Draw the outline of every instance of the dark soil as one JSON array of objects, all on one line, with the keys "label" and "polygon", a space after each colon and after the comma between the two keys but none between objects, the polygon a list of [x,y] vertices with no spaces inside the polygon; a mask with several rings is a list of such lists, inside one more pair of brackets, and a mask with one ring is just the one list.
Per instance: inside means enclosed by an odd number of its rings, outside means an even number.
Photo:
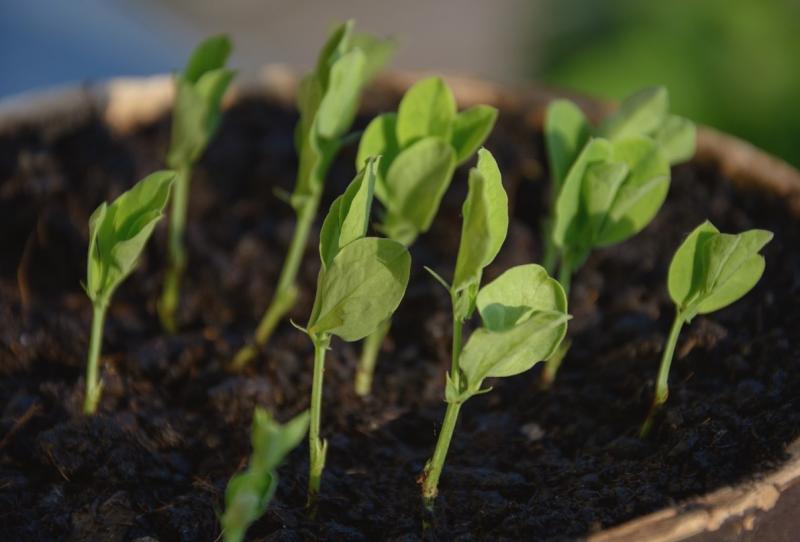
[{"label": "dark soil", "polygon": [[[573,346],[552,391],[538,391],[539,369],[495,383],[494,391],[466,403],[446,465],[431,529],[423,536],[417,477],[432,449],[445,406],[442,399],[450,336],[447,294],[422,269],[425,263],[448,277],[454,265],[466,179],[459,171],[434,228],[413,247],[413,276],[381,358],[373,397],[365,403],[351,391],[358,346],[334,340],[326,374],[323,428],[330,445],[317,520],[304,514],[307,454],[304,444],[288,457],[275,501],[248,533],[252,540],[441,540],[560,539],[581,536],[767,470],[782,461],[785,445],[800,433],[800,229],[779,200],[737,190],[711,167],[692,164],[676,168],[669,200],[650,227],[624,245],[595,253],[576,277],[571,305]],[[193,179],[188,242],[191,263],[184,290],[181,334],[170,337],[160,331],[155,311],[164,265],[164,223],[140,266],[113,299],[104,340],[103,375],[105,386],[99,416],[81,416],[82,384],[91,308],[79,284],[84,275],[88,216],[100,201],[112,197],[161,164],[169,134],[167,118],[126,137],[111,134],[96,117],[65,120],[0,136],[0,536],[5,540],[215,540],[220,533],[217,518],[226,481],[247,463],[252,408],[261,404],[285,420],[308,406],[313,348],[307,338],[286,323],[245,374],[229,375],[222,368],[251,332],[272,291],[293,226],[291,210],[272,194],[275,187],[291,188],[296,165],[291,136],[296,113],[258,98],[249,98],[231,109]],[[762,226],[777,233],[765,252],[768,265],[762,282],[740,302],[685,327],[671,373],[671,397],[650,438],[641,441],[636,433],[647,411],[662,344],[674,313],[664,285],[670,256],[685,234],[707,217],[727,232]],[[514,218],[504,250],[487,273],[487,281],[509,266],[540,259],[539,228],[547,187],[541,137],[530,116],[506,111],[487,145],[497,156],[513,203]],[[306,321],[319,261],[314,243],[302,268],[303,297],[291,317]],[[354,149],[347,149],[332,169],[325,206],[351,179]]]}]

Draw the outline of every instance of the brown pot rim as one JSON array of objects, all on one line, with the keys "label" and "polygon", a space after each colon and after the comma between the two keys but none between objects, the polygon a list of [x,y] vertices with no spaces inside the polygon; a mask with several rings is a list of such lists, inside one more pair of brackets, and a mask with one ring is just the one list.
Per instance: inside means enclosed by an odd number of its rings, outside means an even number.
[{"label": "brown pot rim", "polygon": [[[800,438],[787,446],[787,459],[776,469],[735,485],[722,488],[587,536],[590,542],[615,542],[637,540],[652,542],[678,542],[734,524],[736,531],[751,530],[757,517],[772,510],[777,504],[783,492],[800,483]],[[80,120],[91,114],[100,114],[114,133],[125,133],[157,119],[169,109],[173,96],[172,76],[157,75],[148,77],[120,78],[23,94],[0,101],[0,134],[12,132],[24,126],[40,126],[53,118]],[[717,167],[738,186],[764,190],[783,199],[792,213],[800,219],[800,172],[785,162],[742,140],[702,125],[698,130],[697,161]],[[580,104],[594,119],[609,109],[608,104],[543,86],[506,86],[458,75],[444,75],[461,106],[487,102],[505,111],[522,113],[530,123],[541,125],[546,105],[552,98],[568,96]],[[230,104],[245,95],[262,95],[286,104],[293,104],[298,79],[294,70],[282,65],[271,65],[264,68],[260,76],[240,84],[229,93],[225,101]],[[389,92],[399,95],[414,81],[428,74],[420,72],[393,72],[379,78],[370,92]]]}]

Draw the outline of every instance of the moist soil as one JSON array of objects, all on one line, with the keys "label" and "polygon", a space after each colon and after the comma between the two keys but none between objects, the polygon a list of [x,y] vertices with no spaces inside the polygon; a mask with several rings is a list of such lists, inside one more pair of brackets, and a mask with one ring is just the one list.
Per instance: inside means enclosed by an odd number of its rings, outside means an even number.
[{"label": "moist soil", "polygon": [[[462,412],[441,481],[435,515],[427,518],[421,511],[417,477],[431,452],[444,411],[443,388],[451,333],[448,295],[422,268],[426,264],[446,277],[452,273],[460,231],[460,207],[466,192],[466,169],[459,169],[432,230],[413,245],[413,275],[380,359],[372,398],[361,400],[351,387],[359,346],[333,340],[325,376],[323,430],[330,446],[316,520],[305,513],[307,446],[300,445],[281,468],[278,495],[248,533],[249,540],[429,540],[572,539],[767,471],[785,459],[785,446],[800,433],[800,228],[778,198],[738,189],[713,166],[692,163],[675,168],[669,198],[651,226],[625,244],[595,252],[575,278],[570,307],[573,345],[552,390],[539,390],[540,369],[493,383],[493,392],[469,400]],[[103,396],[97,416],[81,415],[84,370],[91,310],[79,283],[85,274],[88,216],[100,202],[113,197],[162,164],[170,133],[168,117],[123,136],[110,133],[97,114],[54,120],[46,126],[19,127],[0,139],[0,540],[150,540],[210,541],[219,538],[218,517],[227,480],[247,464],[252,409],[261,404],[283,421],[308,407],[313,352],[310,340],[287,323],[279,327],[271,343],[241,375],[223,369],[251,332],[272,293],[294,223],[292,212],[273,192],[291,189],[297,165],[291,138],[296,112],[255,95],[234,104],[194,175],[187,240],[190,262],[184,284],[179,333],[170,337],[160,330],[155,309],[165,262],[165,223],[160,226],[137,271],[120,287],[111,305],[103,343]],[[671,373],[671,396],[647,440],[636,435],[647,412],[662,346],[674,312],[664,284],[670,257],[685,235],[707,217],[725,232],[760,227],[776,232],[766,249],[767,271],[757,287],[738,303],[685,326]],[[548,196],[542,136],[532,116],[505,110],[487,144],[499,161],[514,215],[503,251],[486,272],[487,281],[508,267],[541,259],[539,227]],[[313,237],[299,275],[303,294],[291,317],[302,324],[309,313],[319,263]],[[354,148],[346,148],[331,169],[323,209],[353,176]],[[394,107],[396,96],[373,99],[369,114]]]}]

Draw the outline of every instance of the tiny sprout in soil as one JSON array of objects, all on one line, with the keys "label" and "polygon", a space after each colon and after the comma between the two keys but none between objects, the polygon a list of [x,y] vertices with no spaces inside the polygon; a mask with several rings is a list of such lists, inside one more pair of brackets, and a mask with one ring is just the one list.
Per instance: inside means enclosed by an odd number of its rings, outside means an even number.
[{"label": "tiny sprout in soil", "polygon": [[[410,246],[420,234],[428,231],[439,208],[440,202],[451,182],[456,167],[469,159],[488,136],[497,118],[497,109],[486,105],[478,105],[457,113],[455,100],[451,90],[440,77],[432,77],[417,82],[405,94],[396,113],[384,113],[373,119],[367,127],[361,139],[355,167],[359,170],[370,156],[382,156],[376,178],[375,195],[384,208],[378,229],[390,238]],[[370,393],[375,365],[381,345],[389,330],[391,322],[387,320],[365,339],[355,381],[355,390],[358,395],[364,396]]]}]

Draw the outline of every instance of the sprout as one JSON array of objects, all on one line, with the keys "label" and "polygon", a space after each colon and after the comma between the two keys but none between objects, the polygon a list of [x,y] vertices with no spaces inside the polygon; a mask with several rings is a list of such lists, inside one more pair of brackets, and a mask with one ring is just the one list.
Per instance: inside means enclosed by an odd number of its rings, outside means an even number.
[{"label": "sprout", "polygon": [[[382,155],[376,182],[375,195],[385,208],[378,228],[390,238],[410,246],[419,234],[428,231],[437,212],[442,198],[451,182],[455,168],[469,159],[488,136],[497,118],[497,109],[484,105],[478,105],[458,113],[452,92],[440,77],[431,77],[417,82],[408,90],[400,103],[397,113],[385,113],[372,120],[362,136],[356,161],[356,169],[363,167],[369,156]],[[380,347],[389,330],[391,322],[387,320],[365,339],[356,377],[355,388],[357,394],[363,396],[370,394],[375,365]]]},{"label": "sprout", "polygon": [[765,268],[765,258],[758,252],[774,237],[770,231],[756,229],[737,234],[722,234],[711,222],[707,221],[697,227],[678,248],[669,267],[668,288],[670,296],[676,307],[676,314],[663,352],[651,411],[640,432],[642,436],[647,435],[651,427],[654,414],[668,399],[668,375],[680,331],[684,323],[690,322],[696,315],[710,313],[727,306],[741,298],[754,287],[762,275]]},{"label": "sprout", "polygon": [[391,42],[379,40],[371,36],[354,34],[352,20],[334,29],[322,50],[315,69],[302,80],[298,92],[298,104],[300,119],[295,131],[295,144],[299,157],[299,167],[294,191],[288,199],[297,216],[297,225],[273,297],[256,330],[253,344],[248,344],[238,352],[232,363],[233,369],[240,369],[254,357],[258,348],[266,344],[278,323],[295,304],[298,294],[296,278],[311,228],[316,215],[328,170],[339,150],[347,142],[346,134],[353,122],[362,90],[388,59],[393,49]]},{"label": "sprout", "polygon": [[90,217],[89,226],[90,231],[87,261],[87,278],[84,288],[93,306],[93,315],[87,365],[86,386],[84,408],[85,414],[94,414],[101,396],[102,386],[98,373],[98,366],[106,311],[115,290],[134,269],[146,243],[163,214],[175,176],[172,171],[161,171],[150,175],[122,194],[109,205],[103,202]]},{"label": "sprout", "polygon": [[172,333],[177,329],[175,314],[179,301],[181,278],[186,265],[184,237],[191,173],[193,167],[204,151],[216,130],[221,118],[220,105],[223,96],[235,73],[224,66],[231,50],[230,40],[222,35],[208,38],[195,49],[183,73],[176,76],[176,90],[170,147],[166,159],[168,166],[177,173],[171,206],[168,245],[169,264],[167,269],[161,298],[158,306],[160,319],[164,328]]},{"label": "sprout", "polygon": [[395,240],[365,236],[368,226],[377,169],[377,159],[369,159],[344,193],[333,202],[322,226],[319,249],[321,261],[314,304],[307,326],[300,329],[309,336],[314,346],[314,364],[311,397],[311,418],[309,435],[310,463],[308,494],[308,505],[313,511],[325,463],[327,444],[320,436],[322,396],[325,354],[333,334],[348,342],[360,340],[371,333],[394,312],[403,297],[408,282],[410,267],[410,256],[405,246]]},{"label": "sprout", "polygon": [[[431,274],[450,291],[453,314],[453,338],[450,373],[446,375],[445,401],[448,405],[433,455],[420,475],[423,503],[430,510],[438,493],[438,483],[461,406],[470,397],[491,391],[482,385],[486,378],[513,376],[528,370],[538,362],[551,356],[565,336],[568,317],[566,296],[563,289],[541,266],[530,264],[513,267],[482,288],[480,284],[483,270],[496,256],[506,237],[508,226],[508,202],[497,165],[490,153],[483,149],[479,152],[478,166],[470,171],[468,195],[463,208],[464,219],[458,256],[452,286],[431,270]],[[481,317],[482,325],[472,333],[462,350],[462,323],[471,316],[476,307]]]},{"label": "sprout", "polygon": [[[695,127],[691,122],[668,112],[668,93],[664,87],[654,87],[639,91],[624,101],[617,112],[604,120],[593,136],[587,120],[577,106],[566,100],[556,100],[549,105],[545,121],[545,137],[553,181],[551,215],[545,223],[545,243],[544,266],[553,274],[558,263],[558,276],[568,295],[573,273],[580,267],[595,248],[614,245],[630,238],[651,223],[666,198],[670,183],[670,165],[688,160],[695,152]],[[548,363],[543,378],[545,387],[552,382],[569,343],[565,341],[564,346]]]},{"label": "sprout", "polygon": [[278,486],[278,477],[276,470],[287,456],[300,442],[308,431],[309,419],[308,411],[303,412],[285,424],[278,424],[267,411],[257,407],[254,412],[251,436],[253,450],[247,470],[231,477],[225,492],[225,511],[221,518],[221,523],[225,542],[238,542],[242,540],[249,526],[263,515]]}]

